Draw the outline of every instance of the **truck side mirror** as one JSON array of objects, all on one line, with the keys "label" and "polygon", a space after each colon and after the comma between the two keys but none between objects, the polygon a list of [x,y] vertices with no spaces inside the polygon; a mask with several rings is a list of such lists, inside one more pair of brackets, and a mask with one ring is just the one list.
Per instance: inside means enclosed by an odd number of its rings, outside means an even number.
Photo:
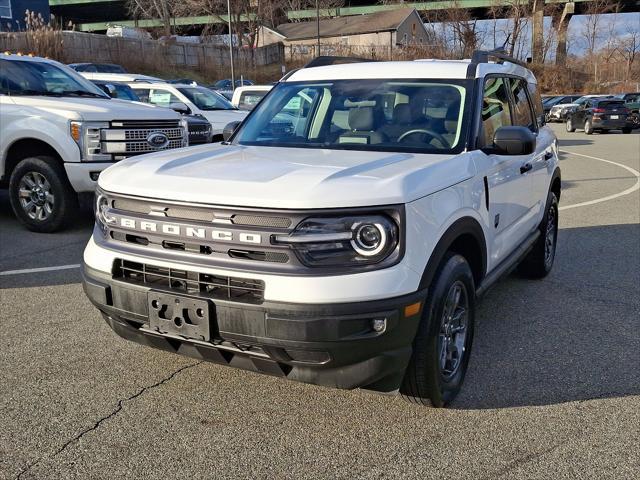
[{"label": "truck side mirror", "polygon": [[116,96],[116,90],[114,85],[108,84],[103,84],[98,86],[107,94],[112,98]]},{"label": "truck side mirror", "polygon": [[234,121],[229,123],[224,127],[223,132],[223,139],[225,142],[228,141],[237,129],[241,122],[239,121]]},{"label": "truck side mirror", "polygon": [[536,142],[536,137],[534,133],[526,127],[520,126],[504,126],[498,128],[494,135],[494,150],[497,155],[527,155],[535,152]]},{"label": "truck side mirror", "polygon": [[181,102],[172,102],[174,103],[170,103],[169,107],[178,113],[183,114],[189,114],[192,112],[189,108],[185,103]]}]

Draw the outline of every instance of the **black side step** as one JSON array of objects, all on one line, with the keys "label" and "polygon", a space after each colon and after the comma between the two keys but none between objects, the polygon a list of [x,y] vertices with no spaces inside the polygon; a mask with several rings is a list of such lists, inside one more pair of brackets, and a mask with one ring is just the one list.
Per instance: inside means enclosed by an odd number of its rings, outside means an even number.
[{"label": "black side step", "polygon": [[524,257],[530,252],[541,233],[537,228],[525,241],[496,267],[491,272],[490,271],[476,290],[476,296],[481,297],[487,293],[487,291],[501,279],[513,271]]}]

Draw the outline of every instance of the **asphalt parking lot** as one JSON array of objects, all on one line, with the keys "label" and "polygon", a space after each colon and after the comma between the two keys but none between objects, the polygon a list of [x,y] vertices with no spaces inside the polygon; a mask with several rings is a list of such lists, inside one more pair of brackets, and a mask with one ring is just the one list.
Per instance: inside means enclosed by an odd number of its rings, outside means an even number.
[{"label": "asphalt parking lot", "polygon": [[[320,388],[200,362],[125,342],[112,332],[81,292],[79,263],[94,220],[89,212],[79,217],[70,230],[49,236],[27,232],[13,218],[5,191],[0,197],[0,478],[422,478],[490,479],[501,478],[638,478],[640,471],[640,353],[640,133],[599,135],[567,134],[561,125],[552,126],[561,138],[563,183],[560,233],[555,268],[544,281],[528,281],[513,275],[498,284],[481,303],[470,367],[463,390],[450,410],[425,409],[404,403],[400,398]],[[67,268],[53,271],[28,271],[53,265]]]}]

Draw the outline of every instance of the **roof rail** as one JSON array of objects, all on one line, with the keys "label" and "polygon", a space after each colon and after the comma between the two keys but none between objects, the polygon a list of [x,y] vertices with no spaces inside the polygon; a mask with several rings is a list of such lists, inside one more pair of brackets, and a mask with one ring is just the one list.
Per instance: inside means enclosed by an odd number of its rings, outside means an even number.
[{"label": "roof rail", "polygon": [[478,65],[482,63],[488,63],[490,57],[496,59],[498,63],[504,63],[506,62],[518,65],[523,67],[528,68],[527,64],[507,54],[506,50],[502,48],[491,50],[490,51],[478,50],[474,51],[467,72],[467,78],[474,78],[476,71]]},{"label": "roof rail", "polygon": [[318,56],[303,66],[302,68],[310,68],[315,67],[332,65],[353,63],[370,62],[375,62],[376,60],[353,57],[327,56]]}]

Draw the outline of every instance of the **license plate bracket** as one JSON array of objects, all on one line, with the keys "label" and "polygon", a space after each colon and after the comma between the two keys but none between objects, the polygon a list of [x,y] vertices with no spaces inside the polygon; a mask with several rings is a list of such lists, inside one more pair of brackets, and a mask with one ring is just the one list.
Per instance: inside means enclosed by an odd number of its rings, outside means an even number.
[{"label": "license plate bracket", "polygon": [[203,341],[210,341],[211,335],[212,303],[205,299],[200,299],[154,291],[150,291],[147,296],[149,316],[149,325],[150,329],[159,333],[176,335],[191,339]]},{"label": "license plate bracket", "polygon": [[619,116],[617,115],[610,115],[610,119],[615,119],[615,120],[619,119]]}]

